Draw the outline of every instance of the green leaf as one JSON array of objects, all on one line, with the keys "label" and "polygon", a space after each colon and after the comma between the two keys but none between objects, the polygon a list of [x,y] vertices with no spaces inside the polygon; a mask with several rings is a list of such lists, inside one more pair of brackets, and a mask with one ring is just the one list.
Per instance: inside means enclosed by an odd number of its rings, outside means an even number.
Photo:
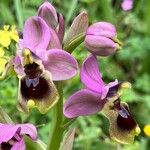
[{"label": "green leaf", "polygon": [[24,17],[22,12],[21,1],[20,0],[16,0],[14,1],[16,14],[19,26],[20,30],[21,29],[23,28],[24,18],[23,20]]},{"label": "green leaf", "polygon": [[71,0],[70,7],[67,9],[69,9],[67,14],[66,15],[66,22],[68,23],[72,17],[74,12],[76,9],[78,2],[78,0],[73,0],[72,2]]}]

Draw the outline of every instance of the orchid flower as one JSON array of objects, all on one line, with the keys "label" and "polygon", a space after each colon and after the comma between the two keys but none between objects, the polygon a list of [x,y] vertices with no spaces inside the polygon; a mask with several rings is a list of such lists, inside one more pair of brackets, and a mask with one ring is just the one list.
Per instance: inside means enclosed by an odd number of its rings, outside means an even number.
[{"label": "orchid flower", "polygon": [[74,117],[91,115],[100,112],[98,111],[102,111],[107,118],[109,119],[110,123],[110,136],[117,141],[123,143],[132,143],[134,140],[135,135],[139,133],[139,128],[136,122],[129,111],[129,107],[126,103],[120,102],[120,98],[119,100],[121,88],[129,86],[130,85],[126,82],[121,83],[116,80],[113,82],[108,83],[110,84],[105,84],[99,71],[97,60],[95,55],[90,55],[84,62],[82,66],[80,76],[81,76],[81,80],[85,87],[86,88],[79,91],[78,91],[68,98],[64,105],[64,115],[69,118],[74,118]]},{"label": "orchid flower", "polygon": [[[46,113],[53,105],[57,103],[59,96],[56,88],[53,81],[57,81],[66,80],[72,78],[77,72],[78,67],[77,62],[74,57],[73,57],[62,49],[60,49],[61,45],[57,43],[59,41],[58,37],[53,31],[41,17],[35,16],[26,20],[24,27],[23,34],[23,39],[20,40],[20,49],[22,50],[17,52],[21,54],[20,61],[23,66],[24,70],[24,74],[21,73],[20,75],[19,106],[21,110],[28,111],[30,107],[37,107],[41,113]],[[59,48],[55,48],[49,49],[53,45],[59,45]],[[17,64],[14,64],[14,66],[19,66],[19,61],[20,60],[16,59]],[[19,68],[15,68],[19,73],[23,69]]]},{"label": "orchid flower", "polygon": [[[81,90],[76,93],[72,95],[66,103],[64,107],[64,112],[67,117],[71,118],[76,117],[82,115],[89,115],[94,114],[100,111],[103,107],[106,102],[106,97],[110,95],[110,96],[114,96],[118,97],[116,99],[120,96],[119,95],[116,90],[120,83],[116,80],[106,85],[103,81],[101,77],[101,75],[98,68],[98,64],[95,56],[93,55],[91,55],[85,60],[81,68],[80,77],[81,77],[81,81],[84,85],[86,88]],[[79,107],[75,108],[74,106],[76,105],[72,105],[72,102],[76,102],[74,103],[79,106]],[[93,106],[93,107],[90,106],[94,105]],[[73,99],[75,98],[76,100]],[[83,111],[82,109],[83,107]]]},{"label": "orchid flower", "polygon": [[3,150],[9,149],[10,150],[25,150],[26,148],[24,141],[24,140],[23,136],[25,135],[29,136],[32,140],[36,141],[37,139],[37,133],[36,129],[33,125],[28,123],[29,124],[15,124],[17,125],[9,124],[4,124],[0,123],[0,149]]}]

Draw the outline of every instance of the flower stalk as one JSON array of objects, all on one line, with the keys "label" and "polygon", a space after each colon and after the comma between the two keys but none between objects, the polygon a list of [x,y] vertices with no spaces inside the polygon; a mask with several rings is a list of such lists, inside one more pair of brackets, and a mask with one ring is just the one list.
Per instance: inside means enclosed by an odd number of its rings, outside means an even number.
[{"label": "flower stalk", "polygon": [[64,128],[61,125],[63,121],[63,87],[62,82],[57,82],[55,83],[59,94],[59,98],[58,102],[54,108],[53,109],[53,120],[52,129],[50,129],[50,133],[48,146],[47,150],[58,150],[60,146],[61,140],[62,142],[62,137],[64,132]]}]

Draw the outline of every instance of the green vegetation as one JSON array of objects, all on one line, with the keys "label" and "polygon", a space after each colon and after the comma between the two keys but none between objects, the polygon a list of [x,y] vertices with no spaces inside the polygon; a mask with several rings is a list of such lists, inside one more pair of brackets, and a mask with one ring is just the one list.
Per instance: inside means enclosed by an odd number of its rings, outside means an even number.
[{"label": "green vegetation", "polygon": [[[123,48],[114,56],[106,58],[100,58],[100,64],[103,77],[105,81],[109,82],[117,78],[119,80],[124,81],[128,81],[132,83],[132,89],[124,92],[126,93],[120,98],[129,104],[131,111],[135,117],[142,131],[140,135],[136,139],[134,144],[130,145],[123,145],[117,144],[110,139],[108,131],[109,124],[107,119],[103,117],[100,113],[96,115],[88,117],[79,117],[73,125],[77,127],[76,136],[73,150],[145,150],[149,150],[150,146],[150,137],[147,137],[143,132],[143,127],[148,124],[150,124],[150,56],[150,1],[146,0],[134,0],[134,6],[132,10],[128,12],[124,12],[121,8],[121,1],[119,0],[53,0],[53,3],[60,12],[65,16],[66,26],[69,27],[74,17],[80,12],[84,10],[88,12],[90,20],[93,23],[97,21],[108,21],[113,23],[117,29],[119,38],[123,43]],[[48,133],[52,122],[48,121],[53,119],[51,111],[46,115],[42,115],[35,109],[29,116],[19,112],[16,108],[18,84],[18,79],[14,76],[10,76],[0,82],[0,104],[15,122],[30,122],[37,125],[40,137],[46,144],[48,141]],[[36,14],[37,9],[42,2],[42,0],[0,0],[0,25],[1,29],[5,25],[16,25],[20,32],[22,30],[25,19]],[[78,75],[70,81],[67,81],[67,85],[64,90],[65,94],[65,99],[76,91],[80,89],[82,86]],[[80,65],[89,52],[81,44],[73,53]],[[11,49],[13,53],[15,49]]]}]

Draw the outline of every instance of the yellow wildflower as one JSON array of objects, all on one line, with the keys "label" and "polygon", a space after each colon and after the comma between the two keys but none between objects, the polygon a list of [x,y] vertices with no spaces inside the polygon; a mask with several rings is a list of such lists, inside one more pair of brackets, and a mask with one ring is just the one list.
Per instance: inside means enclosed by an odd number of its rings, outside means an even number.
[{"label": "yellow wildflower", "polygon": [[145,125],[144,129],[143,130],[145,134],[145,135],[150,136],[150,125]]},{"label": "yellow wildflower", "polygon": [[5,56],[5,52],[4,50],[10,46],[12,40],[15,40],[13,41],[18,42],[19,40],[19,36],[15,26],[10,27],[9,25],[5,25],[3,29],[1,30],[0,31],[0,74],[2,74],[4,72],[6,64],[7,64],[8,60],[8,57],[10,56]]},{"label": "yellow wildflower", "polygon": [[9,31],[1,30],[0,31],[0,43],[3,47],[7,47],[6,48],[10,45],[11,41],[9,33]]},{"label": "yellow wildflower", "polygon": [[19,41],[19,37],[18,33],[16,29],[16,26],[12,26],[10,31],[10,35],[11,39],[12,39],[17,42]]},{"label": "yellow wildflower", "polygon": [[5,25],[4,27],[4,31],[8,31],[10,27],[9,25]]},{"label": "yellow wildflower", "polygon": [[9,44],[10,46],[11,40],[13,40],[17,42],[19,41],[19,36],[15,26],[12,26],[10,30],[10,26],[6,25],[5,25],[3,30],[0,30],[0,44],[4,47],[8,48]]},{"label": "yellow wildflower", "polygon": [[7,61],[4,57],[3,59],[5,53],[3,48],[1,46],[0,49],[0,74],[4,71],[6,63],[7,63]]},{"label": "yellow wildflower", "polygon": [[3,57],[4,55],[4,50],[1,46],[0,48],[0,57]]},{"label": "yellow wildflower", "polygon": [[4,58],[0,58],[0,74],[5,70],[5,66],[7,62],[8,61]]}]

